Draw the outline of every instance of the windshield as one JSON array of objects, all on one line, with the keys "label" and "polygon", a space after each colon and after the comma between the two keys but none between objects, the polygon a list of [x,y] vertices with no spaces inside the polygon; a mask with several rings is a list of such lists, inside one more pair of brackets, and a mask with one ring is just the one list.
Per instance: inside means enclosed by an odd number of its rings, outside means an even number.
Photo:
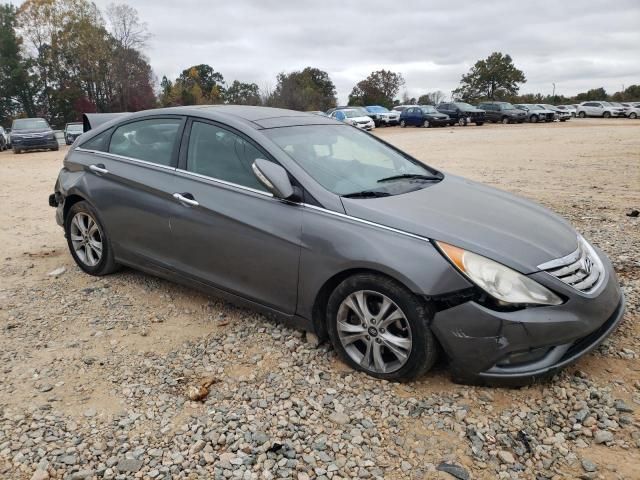
[{"label": "windshield", "polygon": [[526,104],[528,105],[524,105],[531,110],[542,110],[542,108],[540,106],[536,105],[532,105]]},{"label": "windshield", "polygon": [[351,118],[362,117],[363,115],[360,111],[352,110],[343,110],[342,112],[344,113],[347,118]]},{"label": "windshield", "polygon": [[501,109],[504,110],[511,110],[516,109],[513,105],[509,103],[504,103],[506,104],[502,104]]},{"label": "windshield", "polygon": [[78,133],[82,133],[83,129],[83,126],[79,124],[75,124],[77,125],[68,125],[67,127],[67,131],[69,132]]},{"label": "windshield", "polygon": [[373,191],[385,195],[404,193],[422,188],[425,184],[425,180],[410,178],[401,178],[380,183],[379,180],[400,175],[421,175],[428,176],[439,175],[438,172],[402,155],[372,136],[352,127],[337,125],[309,125],[269,129],[262,131],[283,150],[312,177],[326,189],[338,195],[351,195],[356,193]]},{"label": "windshield", "polygon": [[438,113],[436,109],[432,106],[422,106],[421,109],[424,113]]},{"label": "windshield", "polygon": [[51,129],[46,121],[46,120],[38,118],[28,118],[26,119],[18,119],[14,120],[12,127],[13,130],[18,130],[41,129]]},{"label": "windshield", "polygon": [[368,106],[370,107],[366,107],[366,110],[370,112],[377,113],[385,113],[390,111],[387,108],[379,106]]},{"label": "windshield", "polygon": [[462,103],[458,102],[454,104],[454,105],[460,109],[474,109],[476,108],[467,103]]}]

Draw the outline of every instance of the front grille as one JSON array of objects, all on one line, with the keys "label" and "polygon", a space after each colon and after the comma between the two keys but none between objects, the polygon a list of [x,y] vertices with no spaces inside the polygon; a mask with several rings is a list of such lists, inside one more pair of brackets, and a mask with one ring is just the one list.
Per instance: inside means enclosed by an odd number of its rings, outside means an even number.
[{"label": "front grille", "polygon": [[581,236],[578,240],[578,249],[568,256],[548,262],[539,266],[540,269],[545,271],[575,289],[585,293],[589,293],[596,289],[603,274],[603,267],[602,263],[593,249]]}]

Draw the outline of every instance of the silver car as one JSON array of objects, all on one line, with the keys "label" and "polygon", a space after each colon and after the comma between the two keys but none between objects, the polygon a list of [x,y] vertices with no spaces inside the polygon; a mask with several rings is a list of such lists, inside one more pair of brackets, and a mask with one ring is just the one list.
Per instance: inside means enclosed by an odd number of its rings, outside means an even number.
[{"label": "silver car", "polygon": [[440,354],[448,359],[455,380],[482,383],[519,384],[553,373],[593,349],[615,329],[622,317],[625,302],[612,266],[605,254],[577,233],[566,221],[540,206],[507,193],[436,170],[370,134],[326,117],[288,110],[243,106],[198,106],[154,110],[116,117],[86,116],[84,125],[93,126],[70,148],[49,201],[65,233],[71,255],[82,270],[93,275],[106,275],[125,265],[197,288],[271,315],[330,340],[338,355],[353,368],[387,380],[412,380],[430,369]]}]

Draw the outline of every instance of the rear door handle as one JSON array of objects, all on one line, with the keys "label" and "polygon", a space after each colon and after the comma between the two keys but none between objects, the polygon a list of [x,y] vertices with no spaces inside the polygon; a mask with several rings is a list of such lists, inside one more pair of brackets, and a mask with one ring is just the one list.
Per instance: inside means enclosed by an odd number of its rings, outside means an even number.
[{"label": "rear door handle", "polygon": [[199,206],[199,203],[195,200],[191,194],[187,193],[182,194],[178,193],[174,193],[173,196],[174,198],[184,205],[192,207]]},{"label": "rear door handle", "polygon": [[109,172],[102,163],[97,165],[91,165],[90,164],[89,169],[99,175],[103,175],[109,173]]}]

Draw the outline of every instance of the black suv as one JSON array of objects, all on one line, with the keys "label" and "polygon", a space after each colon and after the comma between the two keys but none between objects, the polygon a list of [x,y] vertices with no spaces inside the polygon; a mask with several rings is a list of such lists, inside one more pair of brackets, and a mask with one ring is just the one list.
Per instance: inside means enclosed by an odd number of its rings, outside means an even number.
[{"label": "black suv", "polygon": [[522,110],[517,108],[508,102],[503,102],[491,101],[478,104],[479,109],[485,110],[485,114],[486,120],[494,123],[501,122],[504,124],[513,123],[522,123],[526,121],[526,113]]},{"label": "black suv", "polygon": [[447,115],[451,118],[450,125],[457,124],[461,126],[465,126],[469,123],[474,123],[479,126],[483,125],[485,121],[485,111],[477,108],[467,103],[461,102],[454,102],[450,103],[441,103],[436,108],[439,112]]}]

